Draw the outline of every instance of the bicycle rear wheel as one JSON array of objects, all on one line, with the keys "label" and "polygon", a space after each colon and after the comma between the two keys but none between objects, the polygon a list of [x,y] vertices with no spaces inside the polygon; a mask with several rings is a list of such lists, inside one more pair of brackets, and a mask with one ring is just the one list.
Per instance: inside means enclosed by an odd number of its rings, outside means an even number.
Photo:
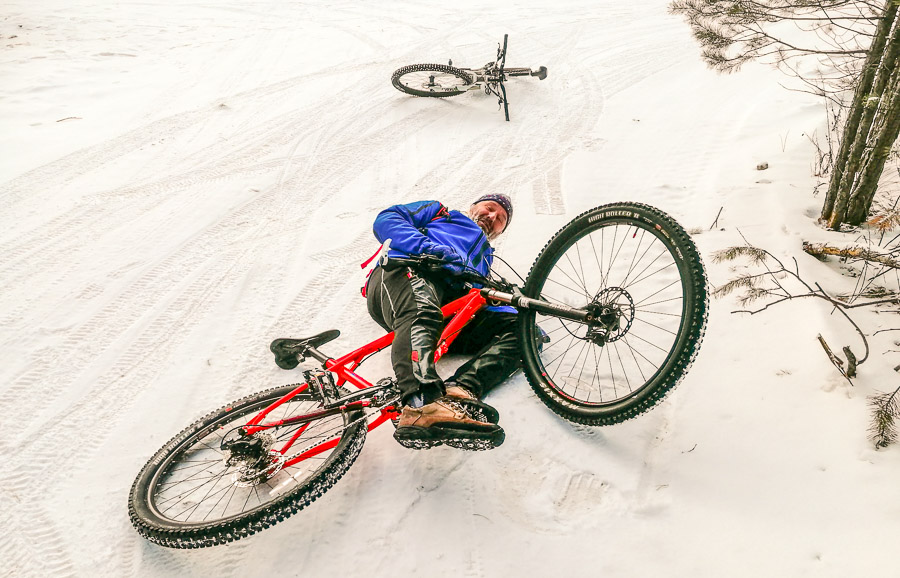
[{"label": "bicycle rear wheel", "polygon": [[628,420],[650,409],[680,382],[696,355],[706,326],[708,303],[706,278],[701,259],[691,238],[671,217],[653,207],[635,203],[614,203],[587,211],[562,228],[547,244],[536,259],[523,288],[524,295],[591,311],[594,320],[585,324],[523,310],[519,316],[519,342],[527,378],[541,400],[555,412],[570,421],[591,425],[608,425]]},{"label": "bicycle rear wheel", "polygon": [[[293,385],[272,389],[246,397],[209,414],[188,427],[172,439],[151,458],[136,478],[129,496],[129,512],[132,523],[138,532],[154,543],[173,548],[195,548],[216,545],[248,536],[281,521],[308,505],[328,489],[347,471],[361,451],[367,432],[367,422],[362,411],[327,416],[302,424],[267,429],[255,435],[266,447],[264,460],[255,465],[233,459],[220,446],[225,436],[244,425],[261,411],[298,387]],[[269,422],[322,410],[322,404],[305,390],[272,411],[265,419]],[[292,438],[293,444],[284,456],[277,451]]]},{"label": "bicycle rear wheel", "polygon": [[393,73],[391,80],[394,87],[401,91],[415,96],[428,97],[448,97],[463,94],[474,81],[474,76],[465,70],[446,65],[432,64],[417,64],[400,68]]}]

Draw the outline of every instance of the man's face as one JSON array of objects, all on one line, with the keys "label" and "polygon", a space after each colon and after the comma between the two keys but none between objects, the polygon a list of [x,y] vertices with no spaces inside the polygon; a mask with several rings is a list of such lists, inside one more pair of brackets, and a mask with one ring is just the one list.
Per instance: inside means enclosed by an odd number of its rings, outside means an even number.
[{"label": "man's face", "polygon": [[478,224],[484,232],[488,239],[493,239],[500,235],[505,228],[508,220],[508,216],[504,208],[497,202],[488,200],[477,203],[471,206],[469,213],[470,218]]}]

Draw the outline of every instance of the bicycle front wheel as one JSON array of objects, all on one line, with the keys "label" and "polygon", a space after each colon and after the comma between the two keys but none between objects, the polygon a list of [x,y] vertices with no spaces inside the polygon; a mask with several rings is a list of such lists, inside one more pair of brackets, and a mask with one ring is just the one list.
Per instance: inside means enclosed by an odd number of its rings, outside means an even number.
[{"label": "bicycle front wheel", "polygon": [[401,91],[415,96],[428,97],[448,97],[463,94],[474,81],[474,76],[469,72],[465,70],[446,65],[432,64],[417,64],[400,68],[393,73],[391,80],[394,87]]},{"label": "bicycle front wheel", "polygon": [[609,425],[630,419],[653,407],[680,382],[696,355],[705,330],[708,305],[706,274],[694,243],[680,225],[659,209],[636,203],[613,203],[587,211],[562,228],[547,244],[536,259],[522,291],[526,296],[590,311],[591,321],[577,322],[521,310],[519,317],[519,341],[526,376],[539,398],[555,412],[568,420],[589,425]]},{"label": "bicycle front wheel", "polygon": [[[271,389],[239,400],[207,415],[188,427],[172,439],[149,460],[134,482],[129,497],[129,515],[136,530],[152,542],[173,548],[195,548],[216,545],[249,536],[286,518],[308,505],[328,489],[347,471],[361,451],[367,432],[367,423],[362,411],[327,416],[301,424],[266,429],[255,436],[266,449],[259,464],[250,464],[221,449],[223,439],[263,410],[295,389],[296,385]],[[322,410],[322,404],[308,392],[303,391],[272,411],[265,420],[271,422]],[[291,446],[285,453],[278,452],[286,445]]]}]

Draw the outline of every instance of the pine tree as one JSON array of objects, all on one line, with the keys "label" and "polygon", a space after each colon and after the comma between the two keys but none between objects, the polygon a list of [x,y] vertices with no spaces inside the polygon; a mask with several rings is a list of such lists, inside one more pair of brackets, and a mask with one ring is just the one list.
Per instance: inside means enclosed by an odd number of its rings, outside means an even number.
[{"label": "pine tree", "polygon": [[[866,1],[820,0],[674,0],[670,6],[671,12],[685,16],[702,48],[702,57],[713,69],[731,73],[750,60],[769,61],[800,78],[817,92],[847,107],[847,112],[821,215],[828,228],[839,229],[842,224],[859,225],[867,219],[888,154],[900,131],[900,21],[897,17],[900,0],[888,0],[876,5]],[[809,45],[803,45],[779,35],[778,24],[792,22],[805,31]],[[820,65],[818,79],[800,75],[796,60],[814,58]],[[846,94],[853,92],[848,106]]]}]

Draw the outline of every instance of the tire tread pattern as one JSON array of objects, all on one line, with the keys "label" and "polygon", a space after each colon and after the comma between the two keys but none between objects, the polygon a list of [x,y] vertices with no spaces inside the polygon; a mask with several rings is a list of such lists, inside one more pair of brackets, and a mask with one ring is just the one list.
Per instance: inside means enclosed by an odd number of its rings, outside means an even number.
[{"label": "tire tread pattern", "polygon": [[391,79],[392,85],[400,91],[414,96],[444,98],[463,94],[467,89],[462,90],[437,93],[421,90],[417,90],[403,84],[399,79],[405,74],[412,72],[423,72],[432,71],[450,74],[454,75],[464,80],[467,85],[471,85],[474,81],[474,76],[470,73],[462,69],[447,65],[435,64],[416,64],[399,68],[392,75]]},{"label": "tire tread pattern", "polygon": [[[272,388],[247,396],[210,413],[191,424],[170,440],[147,462],[138,475],[129,493],[128,510],[132,524],[139,533],[151,542],[162,546],[181,549],[201,548],[226,543],[255,534],[289,517],[309,505],[334,485],[347,471],[361,452],[367,433],[367,425],[364,420],[346,429],[327,466],[292,492],[286,494],[265,508],[234,520],[224,521],[194,528],[162,528],[143,518],[135,506],[135,501],[143,499],[147,492],[146,486],[165,454],[176,448],[186,439],[227,411],[267,398],[277,399],[297,386],[292,385]],[[357,419],[360,415],[353,415],[350,419]]]},{"label": "tire tread pattern", "polygon": [[630,202],[620,202],[600,206],[581,213],[556,233],[545,245],[538,255],[527,278],[525,294],[533,297],[528,290],[532,276],[544,266],[540,261],[551,245],[562,235],[570,235],[570,227],[590,215],[612,210],[636,211],[644,215],[651,215],[670,233],[673,244],[683,251],[689,273],[687,280],[694,295],[692,310],[685,313],[689,323],[685,344],[678,352],[669,372],[661,378],[655,387],[634,404],[626,404],[618,411],[606,412],[601,415],[587,411],[551,393],[551,389],[541,378],[540,369],[526,353],[526,348],[532,348],[532,356],[537,357],[533,340],[529,340],[526,323],[533,315],[520,315],[519,342],[523,355],[523,366],[529,383],[541,401],[555,413],[564,418],[575,423],[594,426],[612,425],[632,419],[650,410],[655,406],[682,381],[695,359],[705,333],[708,316],[708,283],[701,257],[689,235],[674,219],[659,209],[646,204]]}]

